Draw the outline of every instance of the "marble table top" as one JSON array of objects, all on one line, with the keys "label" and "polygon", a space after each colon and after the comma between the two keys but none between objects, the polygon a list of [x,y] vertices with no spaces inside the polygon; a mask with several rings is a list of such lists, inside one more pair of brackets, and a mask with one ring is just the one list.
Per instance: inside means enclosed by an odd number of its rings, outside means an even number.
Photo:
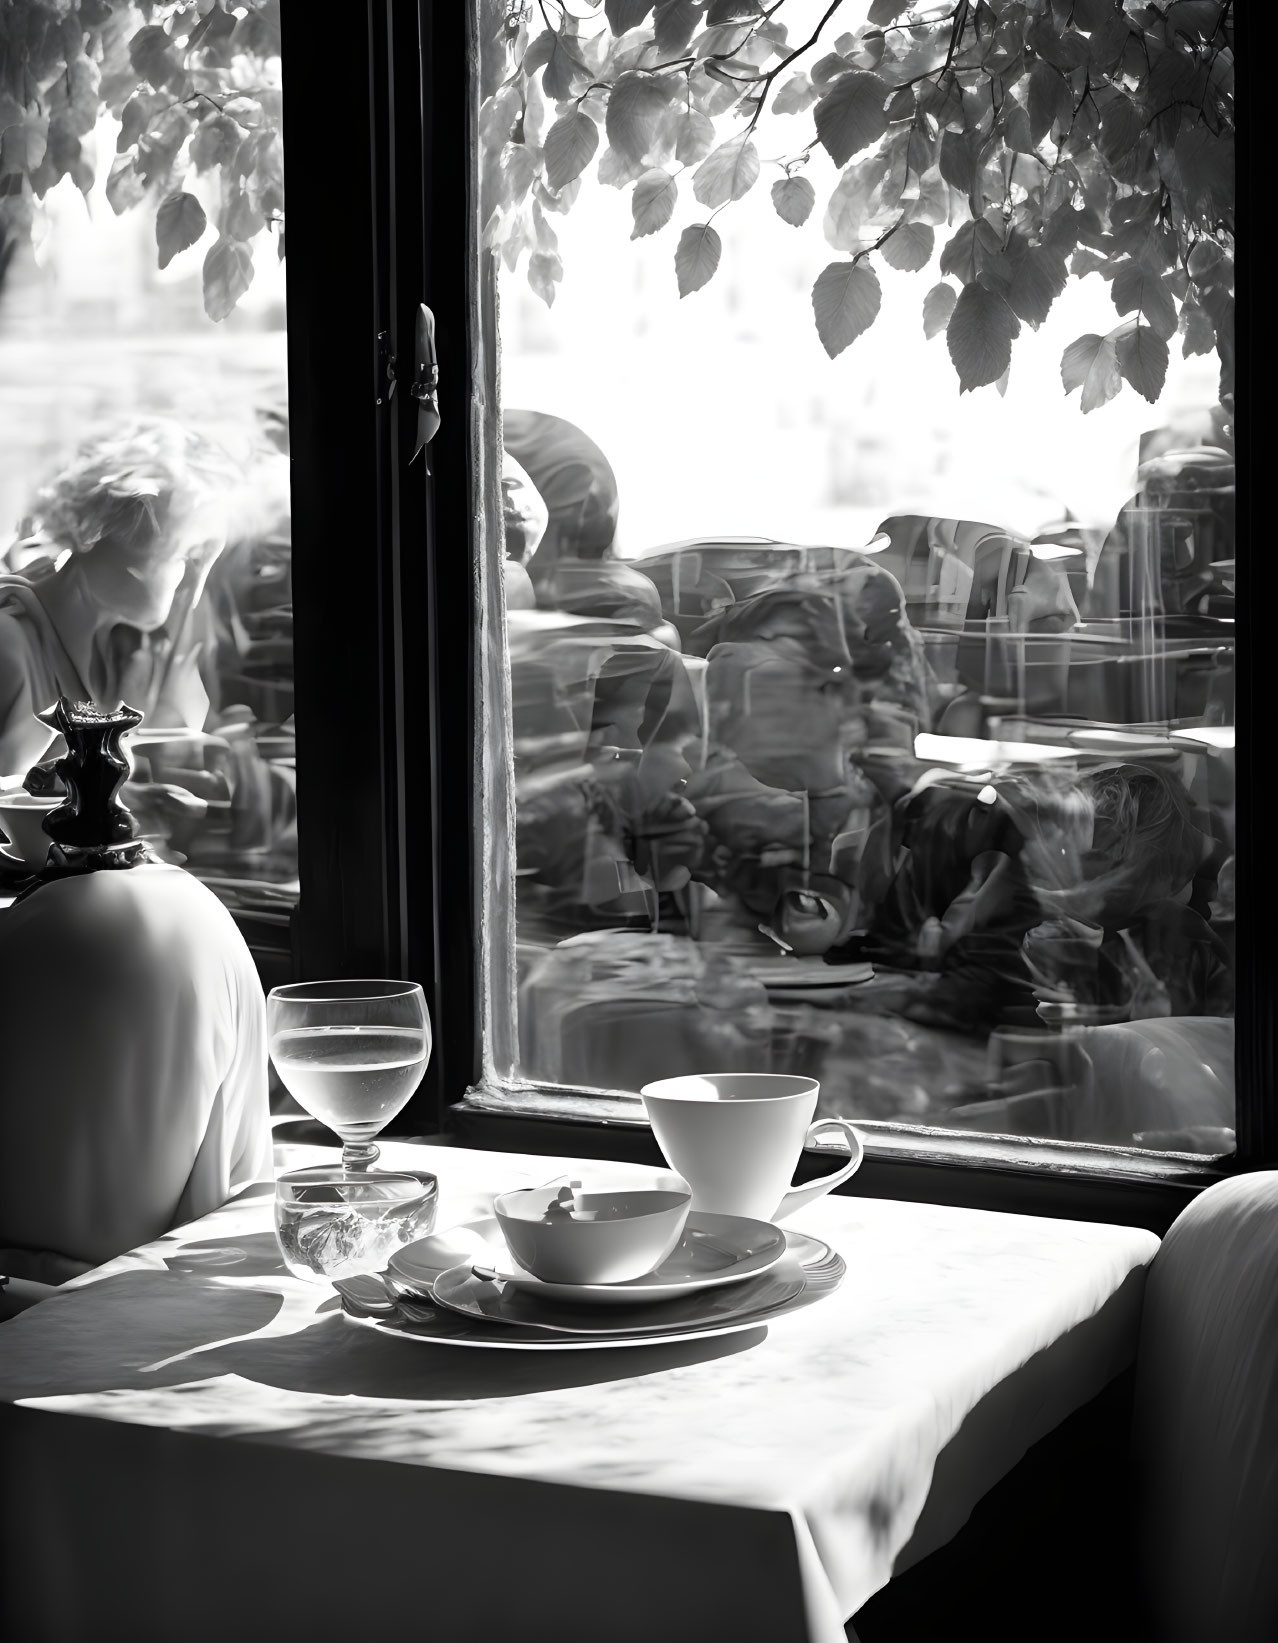
[{"label": "marble table top", "polygon": [[[928,1505],[939,1463],[979,1404],[1044,1363],[1050,1372],[1009,1421],[1008,1464],[1134,1358],[1140,1282],[1159,1241],[1144,1230],[845,1196],[829,1197],[795,1215],[792,1223],[837,1247],[849,1266],[842,1288],[815,1305],[738,1336],[615,1352],[493,1353],[403,1342],[354,1325],[337,1313],[332,1291],[288,1276],[274,1246],[269,1188],[263,1185],[206,1218],[95,1270],[0,1329],[0,1400],[23,1407],[341,1457],[789,1514],[793,1527],[810,1643],[842,1639],[844,1623],[891,1575]],[[389,1142],[382,1166],[432,1169],[440,1179],[439,1228],[484,1212],[495,1189],[548,1179],[569,1161]],[[941,1537],[958,1526],[999,1472],[979,1478],[948,1467]],[[327,1149],[290,1147],[282,1168],[330,1159]],[[1086,1350],[1048,1356],[1073,1338]]]}]

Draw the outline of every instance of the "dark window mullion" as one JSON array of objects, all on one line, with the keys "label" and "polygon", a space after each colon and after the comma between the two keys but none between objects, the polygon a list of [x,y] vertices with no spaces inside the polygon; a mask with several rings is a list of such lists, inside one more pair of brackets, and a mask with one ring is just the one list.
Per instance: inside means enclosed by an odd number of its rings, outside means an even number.
[{"label": "dark window mullion", "polygon": [[314,7],[283,0],[285,150],[288,169],[288,359],[292,472],[294,623],[300,882],[296,949],[301,976],[378,974],[395,965],[390,899],[393,823],[386,804],[383,651],[385,522],[378,504],[383,469],[376,402],[376,168],[373,162],[374,101],[372,31],[374,0],[345,34],[340,79],[335,79],[330,30],[315,27]]}]

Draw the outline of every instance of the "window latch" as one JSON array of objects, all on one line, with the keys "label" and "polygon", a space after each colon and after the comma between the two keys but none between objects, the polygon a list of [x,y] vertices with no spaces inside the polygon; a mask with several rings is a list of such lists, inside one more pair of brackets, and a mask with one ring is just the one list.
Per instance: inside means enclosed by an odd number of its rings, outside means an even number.
[{"label": "window latch", "polygon": [[[437,392],[439,375],[435,344],[435,325],[433,312],[422,302],[418,307],[415,329],[415,375],[410,390],[411,397],[417,402],[418,411],[415,444],[411,460],[415,460],[434,437],[440,425],[440,412]],[[426,455],[426,473],[431,473],[429,459]]]}]

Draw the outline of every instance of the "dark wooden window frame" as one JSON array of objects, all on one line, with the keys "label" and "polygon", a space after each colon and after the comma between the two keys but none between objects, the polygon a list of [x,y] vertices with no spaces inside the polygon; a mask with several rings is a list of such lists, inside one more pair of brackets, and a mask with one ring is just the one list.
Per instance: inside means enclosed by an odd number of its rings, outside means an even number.
[{"label": "dark wooden window frame", "polygon": [[[289,383],[293,457],[295,650],[301,896],[293,930],[293,965],[300,976],[402,974],[423,982],[437,1040],[426,1083],[397,1125],[401,1133],[449,1133],[458,1143],[497,1149],[657,1160],[646,1124],[481,1110],[464,1098],[481,1080],[476,772],[477,529],[470,482],[478,456],[472,433],[472,363],[484,350],[470,272],[475,265],[470,203],[474,125],[468,0],[365,0],[350,9],[340,39],[305,0],[283,0],[288,218]],[[1232,1172],[1278,1164],[1272,907],[1278,871],[1265,847],[1263,766],[1244,760],[1238,782],[1238,1155],[1224,1164],[1146,1157],[1104,1148],[1054,1147],[875,1126],[853,1192],[1021,1212],[1143,1224],[1161,1232],[1197,1191]],[[1239,553],[1238,713],[1240,746],[1258,746],[1271,702],[1260,628],[1278,577],[1266,558]],[[430,451],[431,478],[412,456],[416,406],[410,395],[414,313],[424,299],[436,313],[442,423]],[[1253,347],[1251,270],[1242,256],[1237,277],[1240,397],[1247,396]],[[1240,543],[1251,544],[1251,420],[1243,407],[1238,458]],[[1245,210],[1252,191],[1250,123],[1241,129],[1238,189]],[[1240,17],[1242,99],[1246,103],[1247,20]],[[801,1175],[830,1167],[809,1154]]]}]

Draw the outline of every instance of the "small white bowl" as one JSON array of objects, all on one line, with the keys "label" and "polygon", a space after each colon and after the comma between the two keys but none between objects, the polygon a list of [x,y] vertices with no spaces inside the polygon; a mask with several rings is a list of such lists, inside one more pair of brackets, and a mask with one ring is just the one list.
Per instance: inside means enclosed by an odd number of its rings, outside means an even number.
[{"label": "small white bowl", "polygon": [[615,1185],[594,1175],[587,1186],[565,1178],[540,1187],[516,1189],[493,1198],[494,1214],[511,1254],[519,1266],[548,1282],[566,1284],[619,1283],[646,1275],[659,1266],[677,1246],[691,1207],[692,1191],[685,1179],[670,1171],[653,1171],[649,1180],[636,1185],[632,1177]]}]

